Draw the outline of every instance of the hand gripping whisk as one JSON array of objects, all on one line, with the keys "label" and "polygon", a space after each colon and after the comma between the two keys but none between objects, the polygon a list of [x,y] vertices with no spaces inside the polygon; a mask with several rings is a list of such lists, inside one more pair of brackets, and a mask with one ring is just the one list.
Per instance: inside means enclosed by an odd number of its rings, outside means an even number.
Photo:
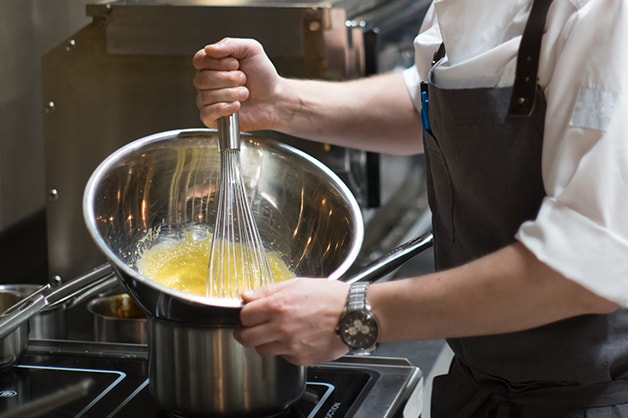
[{"label": "hand gripping whisk", "polygon": [[250,206],[241,172],[240,159],[240,138],[238,113],[218,119],[218,128],[221,170],[217,213],[210,253],[207,286],[207,296],[214,297],[239,299],[242,291],[253,289],[272,282],[272,275],[268,259]]}]

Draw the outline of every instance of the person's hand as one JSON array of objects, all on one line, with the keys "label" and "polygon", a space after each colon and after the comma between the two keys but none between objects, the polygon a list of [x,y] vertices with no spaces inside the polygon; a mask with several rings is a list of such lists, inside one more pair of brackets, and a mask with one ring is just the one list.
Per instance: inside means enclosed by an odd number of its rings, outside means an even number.
[{"label": "person's hand", "polygon": [[281,90],[281,79],[260,43],[251,39],[224,38],[220,42],[206,46],[193,56],[193,66],[197,71],[193,80],[193,84],[197,91],[196,104],[200,112],[200,119],[207,127],[216,127],[216,120],[239,111],[240,129],[247,130],[273,129],[278,118],[275,106]]},{"label": "person's hand", "polygon": [[336,328],[346,302],[349,285],[340,281],[312,278],[298,278],[262,287],[253,291],[243,293],[242,297],[245,304],[240,315],[240,324],[234,331],[235,338],[246,347],[254,347],[261,356],[281,355],[289,362],[300,365],[310,365],[335,359],[348,352],[348,348],[336,333]]}]

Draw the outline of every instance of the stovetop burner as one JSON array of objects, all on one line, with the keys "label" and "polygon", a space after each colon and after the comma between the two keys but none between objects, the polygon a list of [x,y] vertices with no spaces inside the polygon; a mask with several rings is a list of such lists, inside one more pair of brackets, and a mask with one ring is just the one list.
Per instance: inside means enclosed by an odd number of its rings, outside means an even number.
[{"label": "stovetop burner", "polygon": [[[146,345],[101,343],[49,340],[31,340],[26,354],[15,367],[0,373],[0,418],[43,416],[47,418],[86,417],[117,417],[168,418],[167,414],[152,397],[148,389],[147,369],[148,369]],[[422,380],[421,371],[403,359],[372,357],[368,358],[347,356],[337,361],[308,367],[306,391],[302,398],[291,408],[278,417],[283,418],[301,417],[316,418],[369,417],[404,417],[404,411],[411,411],[412,416],[417,417],[421,408]]]}]

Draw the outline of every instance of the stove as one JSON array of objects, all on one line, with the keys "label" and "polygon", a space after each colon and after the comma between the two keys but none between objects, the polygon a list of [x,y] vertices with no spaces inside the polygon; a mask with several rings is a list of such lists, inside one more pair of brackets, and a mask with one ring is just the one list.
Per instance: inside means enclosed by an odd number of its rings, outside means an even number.
[{"label": "stove", "polygon": [[[165,418],[169,416],[153,398],[148,389],[148,351],[146,345],[109,343],[65,340],[30,340],[28,350],[17,365],[0,373],[0,418],[23,417],[88,417],[93,418],[106,417]],[[423,381],[421,370],[402,358],[346,356],[336,361],[308,367],[306,391],[297,404],[277,417],[340,418],[419,417],[421,412]]]}]

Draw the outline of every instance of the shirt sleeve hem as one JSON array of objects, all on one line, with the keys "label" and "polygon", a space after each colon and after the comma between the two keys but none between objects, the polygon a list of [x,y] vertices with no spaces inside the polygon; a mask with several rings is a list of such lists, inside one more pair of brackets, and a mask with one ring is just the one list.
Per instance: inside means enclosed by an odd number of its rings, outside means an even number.
[{"label": "shirt sleeve hem", "polygon": [[541,261],[560,273],[600,296],[628,307],[628,242],[616,236],[607,228],[596,223],[568,207],[561,205],[552,199],[546,198],[536,220],[524,222],[515,237]]},{"label": "shirt sleeve hem", "polygon": [[420,76],[418,70],[415,66],[411,66],[403,71],[403,75],[405,84],[408,91],[410,95],[413,105],[417,111],[421,111],[420,90],[420,82],[421,84]]}]

